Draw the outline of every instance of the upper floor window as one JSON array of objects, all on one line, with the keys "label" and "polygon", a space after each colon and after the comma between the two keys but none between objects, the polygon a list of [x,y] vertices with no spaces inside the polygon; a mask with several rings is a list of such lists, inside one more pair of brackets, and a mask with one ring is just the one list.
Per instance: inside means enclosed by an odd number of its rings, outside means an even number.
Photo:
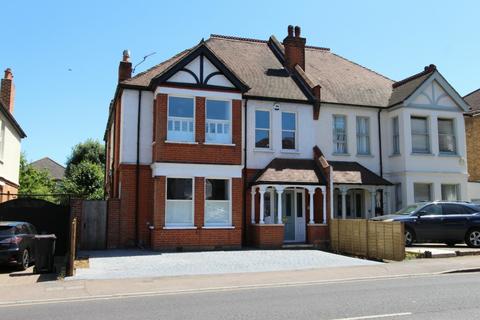
[{"label": "upper floor window", "polygon": [[167,192],[166,211],[165,222],[166,226],[171,226],[188,227],[193,226],[194,222],[193,215],[193,179],[189,178],[167,178]]},{"label": "upper floor window", "polygon": [[282,112],[282,149],[292,150],[296,149],[296,114],[289,112]]},{"label": "upper floor window", "polygon": [[364,155],[369,155],[370,153],[370,130],[369,126],[370,126],[368,117],[357,117],[356,120],[357,129],[356,127],[357,141],[357,154]]},{"label": "upper floor window", "polygon": [[392,119],[393,139],[392,143],[393,149],[393,154],[397,155],[400,154],[400,143],[399,124],[399,120],[398,116]]},{"label": "upper floor window", "polygon": [[271,130],[270,119],[270,112],[265,110],[255,110],[255,148],[270,148],[271,144],[270,143]]},{"label": "upper floor window", "polygon": [[412,147],[412,153],[430,153],[430,143],[429,130],[427,121],[427,117],[412,117],[411,120]]},{"label": "upper floor window", "polygon": [[231,133],[231,104],[229,101],[211,100],[207,100],[206,103],[206,142],[211,143],[229,144],[232,142]]},{"label": "upper floor window", "polygon": [[168,103],[168,117],[167,140],[171,141],[190,142],[194,142],[194,99],[192,98],[169,96]]},{"label": "upper floor window", "polygon": [[454,123],[452,119],[438,119],[438,131],[439,149],[440,153],[456,153],[456,138],[454,132]]},{"label": "upper floor window", "polygon": [[343,115],[334,115],[333,120],[333,135],[334,153],[342,154],[346,154],[347,152],[347,136],[346,121],[346,117]]}]

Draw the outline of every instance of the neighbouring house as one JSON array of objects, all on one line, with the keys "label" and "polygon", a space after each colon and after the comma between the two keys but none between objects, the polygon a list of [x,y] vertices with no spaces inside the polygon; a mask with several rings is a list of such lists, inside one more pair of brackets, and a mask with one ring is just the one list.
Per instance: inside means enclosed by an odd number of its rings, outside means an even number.
[{"label": "neighbouring house", "polygon": [[50,176],[56,183],[60,183],[63,179],[65,176],[65,172],[66,168],[57,162],[48,157],[43,158],[32,162],[31,165],[38,170],[42,171],[46,171]]},{"label": "neighbouring house", "polygon": [[20,152],[21,139],[27,137],[13,115],[15,90],[11,69],[5,69],[4,77],[1,81],[0,88],[0,202],[8,201],[12,196],[17,194],[19,186]]},{"label": "neighbouring house", "polygon": [[467,152],[469,180],[469,186],[468,190],[470,199],[476,203],[480,203],[480,89],[477,89],[464,97],[464,100],[468,103],[470,107],[469,111],[465,113],[465,119],[467,146]]},{"label": "neighbouring house", "polygon": [[273,36],[265,40],[216,35],[133,77],[129,51],[125,51],[119,67],[118,85],[110,106],[105,138],[107,148],[106,187],[108,202],[108,247],[123,247],[137,244],[155,249],[213,248],[249,246],[280,247],[285,243],[306,243],[320,246],[329,242],[329,220],[339,218],[367,218],[391,212],[413,202],[438,199],[467,199],[467,176],[465,131],[463,116],[468,106],[432,64],[419,73],[397,82],[335,54],[326,48],[307,45],[299,27],[290,26],[282,43]]}]

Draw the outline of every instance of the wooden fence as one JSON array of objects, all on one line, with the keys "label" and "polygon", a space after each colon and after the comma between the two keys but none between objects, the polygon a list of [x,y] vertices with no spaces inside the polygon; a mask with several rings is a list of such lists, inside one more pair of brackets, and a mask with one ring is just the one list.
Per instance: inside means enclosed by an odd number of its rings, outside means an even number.
[{"label": "wooden fence", "polygon": [[402,222],[391,222],[371,221],[359,219],[333,219],[330,223],[331,246],[334,251],[361,256],[369,258],[400,261],[405,259],[405,253],[404,226]]}]

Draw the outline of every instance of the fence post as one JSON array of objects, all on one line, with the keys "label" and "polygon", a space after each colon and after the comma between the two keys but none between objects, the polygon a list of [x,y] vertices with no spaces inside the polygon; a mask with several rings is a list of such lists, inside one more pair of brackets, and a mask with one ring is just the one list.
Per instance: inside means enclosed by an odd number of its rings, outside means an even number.
[{"label": "fence post", "polygon": [[74,274],[74,265],[76,253],[76,238],[77,222],[77,218],[73,218],[71,224],[70,249],[69,248],[68,259],[68,263],[67,276],[73,276]]}]

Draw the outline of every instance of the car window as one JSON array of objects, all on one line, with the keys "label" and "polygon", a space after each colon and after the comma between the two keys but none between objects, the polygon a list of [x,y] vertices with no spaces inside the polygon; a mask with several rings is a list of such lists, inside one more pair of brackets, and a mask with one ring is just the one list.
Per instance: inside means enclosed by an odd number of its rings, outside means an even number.
[{"label": "car window", "polygon": [[9,236],[13,234],[14,232],[14,228],[11,226],[0,226],[0,236]]},{"label": "car window", "polygon": [[422,215],[441,215],[442,213],[442,208],[440,205],[436,204],[431,204],[433,205],[428,205],[421,209],[419,213]]},{"label": "car window", "polygon": [[464,214],[464,212],[462,206],[454,204],[442,204],[443,214],[446,215],[455,215]]},{"label": "car window", "polygon": [[29,227],[31,235],[32,234],[37,234],[37,232],[34,226],[30,224],[28,225]]}]

